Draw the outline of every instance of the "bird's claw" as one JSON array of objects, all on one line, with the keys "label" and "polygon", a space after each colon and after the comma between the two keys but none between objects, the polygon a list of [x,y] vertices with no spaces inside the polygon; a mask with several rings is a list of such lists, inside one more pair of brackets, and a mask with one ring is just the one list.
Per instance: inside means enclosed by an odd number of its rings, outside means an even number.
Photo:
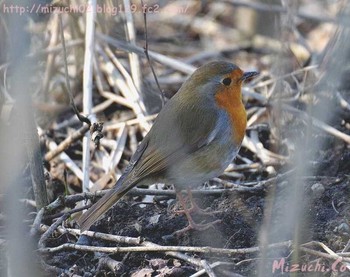
[{"label": "bird's claw", "polygon": [[214,228],[214,225],[222,222],[222,220],[216,220],[214,221],[209,223],[203,224],[199,224],[189,221],[189,225],[184,228],[174,232],[172,235],[179,236],[180,236],[187,232],[191,230],[202,231],[206,230],[210,228]]}]

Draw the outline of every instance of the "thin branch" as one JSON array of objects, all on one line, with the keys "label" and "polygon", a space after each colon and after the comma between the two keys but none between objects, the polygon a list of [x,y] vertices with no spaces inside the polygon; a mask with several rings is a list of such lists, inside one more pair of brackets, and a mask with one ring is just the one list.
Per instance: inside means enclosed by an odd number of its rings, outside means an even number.
[{"label": "thin branch", "polygon": [[[83,235],[93,238],[95,238],[114,242],[124,244],[138,245],[148,247],[158,247],[160,246],[152,242],[147,241],[143,241],[140,237],[134,238],[136,237],[130,237],[114,235],[97,232],[89,231],[84,231]],[[165,254],[185,261],[190,264],[196,267],[202,268],[203,266],[200,259],[191,257],[184,253],[171,251],[167,251]],[[58,227],[56,230],[62,234],[69,233],[75,236],[81,235],[81,231],[78,229],[72,229],[68,228]],[[45,232],[50,227],[41,224],[41,230]]]},{"label": "thin branch", "polygon": [[124,272],[125,268],[124,264],[121,262],[115,260],[107,256],[105,256],[99,259],[98,268],[103,268],[105,267],[109,269],[115,274],[120,275]]},{"label": "thin branch", "polygon": [[[342,140],[348,144],[350,144],[350,136],[325,123],[321,121],[316,118],[309,115],[306,112],[298,110],[298,109],[288,105],[284,104],[282,104],[284,109],[290,112],[307,120],[311,120],[312,124],[316,127],[317,127],[330,134]],[[271,104],[274,105],[276,104]]]},{"label": "thin branch", "polygon": [[66,214],[71,215],[78,212],[82,211],[91,207],[92,205],[93,204],[89,204],[78,208],[75,208],[70,210],[55,214],[51,215],[44,216],[43,219],[46,220],[51,220],[62,216]]},{"label": "thin branch", "polygon": [[[169,57],[153,51],[148,51],[150,57],[162,64],[166,65],[172,68],[185,73],[187,74],[191,74],[195,71],[196,67],[192,66],[180,61],[180,60]],[[114,46],[115,47],[125,50],[125,51],[134,52],[139,55],[145,56],[144,49],[135,45],[133,45],[125,41],[120,40],[118,39],[112,38],[109,36],[97,32],[96,37],[102,41]]]},{"label": "thin branch", "polygon": [[62,46],[64,58],[63,57],[65,73],[66,84],[68,95],[70,100],[70,104],[73,110],[80,121],[83,122],[87,123],[90,127],[91,125],[91,124],[90,120],[86,117],[80,114],[74,102],[74,100],[72,92],[70,85],[69,78],[67,60],[67,55],[65,41],[63,28],[62,15],[60,14],[59,13],[60,30]]},{"label": "thin branch", "polygon": [[[141,124],[143,120],[142,118],[142,120],[139,118],[135,118],[122,122],[106,124],[105,129],[107,131],[113,131],[113,130],[122,128],[124,125],[128,126]],[[146,121],[151,121],[155,119],[158,115],[159,114],[155,114],[147,116],[143,119]]]},{"label": "thin branch", "polygon": [[[50,52],[47,57],[46,66],[43,84],[42,87],[42,91],[43,95],[47,102],[48,96],[48,90],[54,68],[54,64],[57,53],[55,52]],[[52,18],[51,23],[52,25],[50,29],[51,36],[49,44],[49,46],[47,47],[51,48],[55,46],[57,44],[59,35],[58,29],[59,27],[58,21],[57,14],[54,14]]]},{"label": "thin branch", "polygon": [[[218,195],[234,193],[239,192],[250,192],[250,193],[263,191],[273,185],[280,182],[286,178],[293,174],[293,170],[287,172],[274,177],[267,180],[255,182],[249,182],[242,185],[238,185],[231,182],[225,181],[215,178],[213,180],[231,188],[229,189],[221,189],[199,190],[192,190],[192,194],[195,196],[212,195]],[[68,196],[64,197],[60,197],[46,207],[49,210],[53,210],[63,206],[70,206],[81,200],[87,200],[96,199],[97,197],[101,197],[110,190],[104,190],[102,191],[97,191],[93,193],[82,193]],[[127,194],[133,196],[157,195],[166,196],[174,198],[176,197],[176,192],[173,190],[142,189],[139,188],[133,188]]]},{"label": "thin branch", "polygon": [[[151,124],[150,124],[145,120],[145,116],[144,112],[143,103],[140,98],[136,90],[134,93],[130,93],[132,87],[130,88],[126,79],[125,81],[125,74],[127,74],[126,70],[123,70],[120,63],[114,55],[112,51],[106,51],[107,48],[103,50],[99,47],[97,47],[97,50],[101,56],[104,62],[101,66],[101,69],[107,73],[107,78],[110,84],[110,85],[114,87],[116,91],[120,91],[120,92],[124,97],[126,99],[132,104],[132,109],[137,117],[140,121],[141,126],[147,131],[151,128]],[[124,75],[119,71],[122,70]],[[130,86],[133,86],[132,81]],[[119,69],[118,71],[116,67]]]},{"label": "thin branch", "polygon": [[[140,65],[139,56],[135,53],[129,53],[129,57],[130,67],[132,77],[133,85],[136,87],[137,93],[140,93],[142,89]],[[124,0],[124,6],[125,10],[124,15],[125,13],[126,22],[125,27],[128,41],[132,44],[136,45],[136,35],[131,8],[131,5],[130,0]]]},{"label": "thin branch", "polygon": [[64,215],[55,221],[45,232],[41,237],[38,243],[38,247],[44,249],[46,241],[56,229],[60,224],[66,220],[69,216],[68,214],[64,214]]},{"label": "thin branch", "polygon": [[44,158],[46,162],[51,160],[67,149],[73,143],[81,139],[88,130],[89,132],[89,126],[87,125],[83,125],[82,127],[73,133],[60,143],[58,146],[47,153],[46,153]]},{"label": "thin branch", "polygon": [[350,262],[350,258],[346,258],[339,256],[341,255],[334,254],[336,255],[329,254],[319,251],[307,248],[307,247],[300,246],[299,249],[304,252],[312,255],[328,259],[332,260],[336,260],[340,259],[343,262]]},{"label": "thin branch", "polygon": [[[112,242],[124,244],[139,245],[142,243],[142,239],[139,237],[131,237],[115,235],[108,234],[99,232],[87,231],[83,232],[82,234],[79,229],[75,229],[59,227],[56,229],[62,234],[70,233],[71,234],[75,236],[83,235],[94,238],[99,239],[110,241]],[[50,227],[45,225],[41,225],[41,229],[43,232],[47,232],[47,231]]]},{"label": "thin branch", "polygon": [[349,112],[350,112],[350,105],[344,98],[338,90],[336,93],[336,97],[341,107]]},{"label": "thin branch", "polygon": [[216,275],[213,270],[209,264],[206,260],[201,260],[202,265],[204,269],[208,275],[210,277],[216,277]]},{"label": "thin branch", "polygon": [[[150,67],[156,83],[161,95],[162,105],[163,107],[165,104],[165,96],[163,91],[161,88],[151,60],[149,56],[148,45],[148,38],[147,19],[147,12],[144,8],[143,10],[144,25],[145,33],[145,41],[144,52],[145,54]],[[141,6],[144,7],[144,5],[143,0],[141,0]]]},{"label": "thin branch", "polygon": [[[218,261],[220,262],[217,262],[210,264],[210,267],[213,268],[223,265],[231,265],[232,267],[233,263],[224,262]],[[197,277],[201,276],[206,273],[205,269],[203,269],[190,276],[191,277]],[[235,273],[231,273],[233,274]],[[231,275],[233,276],[235,275]]]},{"label": "thin branch", "polygon": [[[59,154],[59,157],[72,172],[81,180],[83,180],[83,173],[81,170],[65,152],[63,152]],[[57,145],[54,141],[50,141],[49,144],[49,149],[53,152],[56,147],[57,149]],[[90,180],[90,186],[94,185],[93,184]]]},{"label": "thin branch", "polygon": [[37,214],[34,220],[33,225],[31,228],[30,233],[30,234],[32,237],[35,236],[40,228],[40,224],[41,224],[43,218],[44,212],[45,211],[44,208],[41,208]]},{"label": "thin branch", "polygon": [[[159,246],[161,245],[153,246],[117,247],[103,247],[93,246],[79,245],[70,243],[66,243],[56,247],[47,248],[43,248],[39,249],[39,252],[44,253],[52,253],[61,251],[66,250],[76,250],[90,252],[116,253],[137,252],[165,252],[170,251],[199,253],[229,255],[229,256],[234,255],[247,254],[256,253],[261,251],[261,247],[255,247],[235,249],[230,249],[207,247],[202,247],[180,246]],[[290,248],[293,242],[290,241],[283,242],[276,243],[266,246],[270,249],[285,247]]]}]

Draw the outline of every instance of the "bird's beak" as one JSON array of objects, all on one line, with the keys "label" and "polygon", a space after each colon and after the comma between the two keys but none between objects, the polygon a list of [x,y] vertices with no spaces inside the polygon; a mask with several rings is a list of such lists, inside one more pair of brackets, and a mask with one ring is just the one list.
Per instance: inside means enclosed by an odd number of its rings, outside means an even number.
[{"label": "bird's beak", "polygon": [[245,72],[241,78],[242,81],[245,81],[251,79],[260,74],[261,73],[254,71],[250,71],[252,72]]}]

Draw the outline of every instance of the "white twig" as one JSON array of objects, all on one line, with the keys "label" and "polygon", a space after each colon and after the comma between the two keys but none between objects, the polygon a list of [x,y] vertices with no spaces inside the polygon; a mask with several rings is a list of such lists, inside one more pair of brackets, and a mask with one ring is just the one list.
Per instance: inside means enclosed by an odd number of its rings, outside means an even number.
[{"label": "white twig", "polygon": [[[109,131],[121,128],[125,123],[127,126],[140,124],[141,122],[139,118],[133,118],[135,119],[131,119],[124,122],[120,122],[116,123],[106,124],[105,129],[107,131]],[[145,117],[146,122],[147,121],[151,121],[154,120],[157,116],[159,114],[153,114],[155,115],[150,115]]]},{"label": "white twig", "polygon": [[[195,71],[196,67],[187,64],[177,59],[171,58],[167,56],[157,53],[153,51],[149,51],[149,56],[160,63],[168,66],[181,72],[183,72],[187,74],[191,74]],[[96,34],[97,38],[101,40],[102,41],[114,46],[115,47],[120,48],[126,51],[133,52],[141,56],[145,56],[144,49],[140,47],[131,44],[124,41],[119,40],[97,32]]]},{"label": "white twig", "polygon": [[316,118],[309,115],[305,112],[297,109],[291,106],[284,104],[283,105],[283,109],[284,109],[294,114],[303,118],[311,120],[312,124],[322,130],[342,140],[348,144],[350,144],[350,136],[325,123],[321,121]]},{"label": "white twig", "polygon": [[210,277],[216,277],[216,275],[213,270],[209,264],[206,260],[201,260],[201,263],[204,269],[208,275]]},{"label": "white twig", "polygon": [[[210,264],[211,269],[212,268],[213,268],[217,267],[221,265],[232,265],[230,266],[234,265],[232,263],[224,262],[216,262],[212,264]],[[189,277],[198,277],[204,275],[202,274],[206,274],[206,270],[205,269],[201,269],[203,270],[200,270],[194,274],[193,274]]]},{"label": "white twig", "polygon": [[[91,246],[81,245],[69,243],[65,243],[56,247],[42,248],[38,250],[43,253],[52,253],[61,251],[66,250],[77,250],[89,252],[119,253],[134,252],[166,252],[171,251],[188,252],[199,253],[229,255],[235,255],[257,253],[261,251],[261,247],[257,246],[248,248],[228,249],[223,248],[203,247],[181,246],[163,246],[154,244],[147,246],[137,246],[115,247],[107,247]],[[276,243],[270,244],[268,246],[269,250],[270,249],[285,247],[289,248],[293,242],[289,241],[284,241]]]},{"label": "white twig", "polygon": [[147,114],[145,106],[142,98],[131,77],[127,71],[117,58],[109,47],[105,47],[104,50],[108,56],[124,78],[127,86],[128,88],[128,93],[123,93],[123,91],[122,90],[123,95],[127,100],[128,98],[132,104],[133,102],[133,108],[137,116],[138,117],[142,120],[143,120],[142,124],[148,132],[151,126],[144,120],[144,118]]},{"label": "white twig", "polygon": [[121,158],[125,147],[127,136],[127,130],[125,122],[124,124],[119,130],[116,141],[117,141],[115,149],[113,149],[110,155],[109,171],[110,170],[114,170],[114,168],[119,162]]},{"label": "white twig", "polygon": [[[130,43],[134,45],[136,45],[136,37],[132,14],[131,9],[131,5],[130,0],[123,0],[124,4],[125,12],[124,12],[126,20],[126,30],[127,38]],[[129,58],[131,73],[133,81],[133,83],[135,86],[139,94],[141,91],[141,79],[140,64],[138,55],[135,53],[129,53]]]},{"label": "white twig", "polygon": [[[107,72],[107,78],[110,85],[114,87],[116,91],[120,91],[124,98],[129,102],[132,107],[132,109],[136,116],[139,120],[140,124],[144,130],[148,131],[152,127],[146,120],[140,104],[142,103],[139,100],[139,94],[130,93],[130,88],[124,77],[120,72],[120,71],[116,69],[116,65],[113,63],[117,61],[112,57],[107,56],[107,53],[98,47],[98,51],[104,61],[101,65],[101,69],[105,72]],[[109,61],[112,60],[113,64]]]},{"label": "white twig", "polygon": [[[82,181],[83,179],[83,173],[81,169],[74,163],[66,153],[62,152],[63,153],[60,153],[58,157],[62,160],[69,169]],[[57,145],[55,142],[51,141],[50,143],[49,141],[49,147],[50,151],[53,151],[56,147],[57,149]],[[92,187],[94,183],[89,180],[88,181],[89,183],[89,187]]]},{"label": "white twig", "polygon": [[[86,14],[86,22],[85,45],[84,65],[83,76],[83,113],[88,116],[91,115],[92,109],[92,90],[93,68],[94,42],[95,32],[95,28],[94,23],[96,15],[96,0],[89,0],[87,5],[91,7],[91,11]],[[90,185],[89,181],[90,165],[90,140],[91,135],[90,132],[86,132],[83,139],[83,175],[84,173],[83,182],[83,191],[89,191]]]},{"label": "white twig", "polygon": [[350,105],[344,98],[338,90],[336,93],[337,100],[339,101],[340,106],[344,109],[348,111],[350,111]]}]

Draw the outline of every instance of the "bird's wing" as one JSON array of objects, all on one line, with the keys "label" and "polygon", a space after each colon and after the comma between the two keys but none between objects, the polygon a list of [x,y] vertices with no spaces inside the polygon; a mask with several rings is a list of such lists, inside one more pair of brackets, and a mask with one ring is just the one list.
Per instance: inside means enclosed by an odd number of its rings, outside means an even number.
[{"label": "bird's wing", "polygon": [[150,132],[147,136],[148,143],[146,148],[139,160],[132,169],[134,169],[127,179],[136,179],[141,180],[150,176],[155,176],[167,170],[167,168],[181,162],[186,156],[197,151],[211,142],[218,135],[217,120],[216,113],[211,113],[206,110],[201,113],[202,115],[200,122],[198,122],[198,118],[193,118],[189,109],[185,112],[173,112],[170,108],[167,113],[163,113],[159,120],[155,122]]},{"label": "bird's wing", "polygon": [[141,158],[147,147],[149,142],[149,139],[147,135],[138,146],[135,152],[132,156],[127,167],[125,169],[121,177],[119,178],[118,183],[122,184],[125,179],[127,178]]}]

